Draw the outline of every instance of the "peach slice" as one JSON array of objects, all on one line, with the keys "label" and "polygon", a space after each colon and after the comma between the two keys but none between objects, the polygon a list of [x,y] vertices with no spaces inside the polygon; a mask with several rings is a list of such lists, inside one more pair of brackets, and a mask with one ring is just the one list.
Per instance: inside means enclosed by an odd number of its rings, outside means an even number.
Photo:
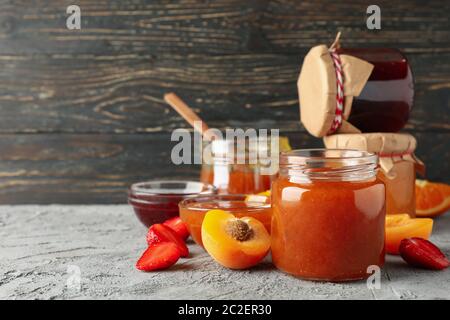
[{"label": "peach slice", "polygon": [[231,269],[244,269],[249,268],[259,263],[267,254],[270,248],[270,236],[262,223],[255,219],[250,217],[237,218],[232,214],[222,210],[210,210],[206,214],[202,224],[202,239],[204,247],[209,254],[220,264]]}]

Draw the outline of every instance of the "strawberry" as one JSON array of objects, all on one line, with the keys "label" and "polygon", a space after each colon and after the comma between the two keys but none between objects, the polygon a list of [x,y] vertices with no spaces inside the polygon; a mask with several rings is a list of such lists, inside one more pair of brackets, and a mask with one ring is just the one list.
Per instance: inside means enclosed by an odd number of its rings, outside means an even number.
[{"label": "strawberry", "polygon": [[180,257],[180,252],[176,244],[169,242],[162,242],[149,246],[148,248],[143,254],[136,264],[136,269],[143,271],[151,271],[164,269],[168,268],[177,262]]},{"label": "strawberry", "polygon": [[181,219],[180,217],[175,217],[165,221],[163,224],[169,227],[176,232],[182,239],[186,240],[189,236],[190,235],[188,229],[186,225]]},{"label": "strawberry", "polygon": [[408,238],[401,241],[399,250],[402,257],[407,263],[413,266],[429,269],[437,270],[441,270],[447,268],[450,264],[449,260],[446,257],[440,250],[439,248],[429,241],[421,238]]},{"label": "strawberry", "polygon": [[153,224],[149,229],[147,236],[147,242],[149,246],[159,243],[166,242],[171,242],[175,244],[179,250],[181,257],[186,257],[189,255],[189,251],[183,239],[174,231],[170,228],[162,224]]}]

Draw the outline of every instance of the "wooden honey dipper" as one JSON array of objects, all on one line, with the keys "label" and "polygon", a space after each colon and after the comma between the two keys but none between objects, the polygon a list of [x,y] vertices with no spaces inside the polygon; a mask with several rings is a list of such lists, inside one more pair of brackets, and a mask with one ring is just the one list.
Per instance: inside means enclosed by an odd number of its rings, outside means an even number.
[{"label": "wooden honey dipper", "polygon": [[174,93],[168,93],[164,95],[164,101],[167,103],[180,115],[197,131],[202,134],[205,139],[210,141],[218,139],[217,135],[210,131],[208,125],[194,112],[192,108],[188,106],[185,102]]}]

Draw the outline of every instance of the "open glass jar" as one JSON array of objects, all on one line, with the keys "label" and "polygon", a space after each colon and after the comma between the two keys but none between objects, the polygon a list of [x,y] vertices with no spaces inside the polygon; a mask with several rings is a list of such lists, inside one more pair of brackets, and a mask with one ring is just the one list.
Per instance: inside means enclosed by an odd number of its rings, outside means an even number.
[{"label": "open glass jar", "polygon": [[380,267],[384,264],[385,185],[377,176],[377,156],[371,153],[351,150],[310,149],[308,150],[297,150],[281,154],[279,176],[274,182],[272,188],[272,258],[276,267],[288,273],[305,279],[331,281],[348,281],[369,277],[368,267],[374,265]]},{"label": "open glass jar", "polygon": [[220,194],[253,194],[269,190],[272,182],[276,176],[278,171],[279,144],[275,145],[271,139],[258,139],[245,141],[236,139],[230,140],[216,140],[205,142],[203,146],[203,160],[200,178],[202,182],[211,184],[215,186]]}]

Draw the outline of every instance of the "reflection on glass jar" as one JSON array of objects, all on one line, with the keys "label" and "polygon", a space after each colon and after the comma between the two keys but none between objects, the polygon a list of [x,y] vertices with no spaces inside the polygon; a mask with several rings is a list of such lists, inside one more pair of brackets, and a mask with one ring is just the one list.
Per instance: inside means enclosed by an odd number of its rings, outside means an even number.
[{"label": "reflection on glass jar", "polygon": [[280,172],[272,187],[272,256],[274,264],[283,271],[305,279],[333,281],[349,281],[368,277],[367,268],[373,265],[381,267],[384,263],[385,190],[383,182],[377,178],[377,155],[353,150],[310,149],[312,150],[298,150],[282,154],[280,158]]}]

